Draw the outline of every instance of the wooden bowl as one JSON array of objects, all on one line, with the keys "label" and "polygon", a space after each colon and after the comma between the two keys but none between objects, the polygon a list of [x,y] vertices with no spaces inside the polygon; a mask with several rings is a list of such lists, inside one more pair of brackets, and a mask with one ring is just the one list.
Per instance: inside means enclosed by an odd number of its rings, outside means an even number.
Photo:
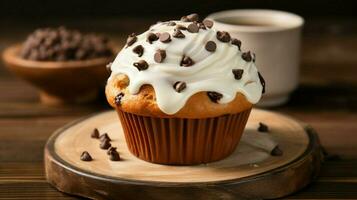
[{"label": "wooden bowl", "polygon": [[46,104],[57,105],[55,104],[74,103],[80,103],[89,102],[95,99],[98,95],[100,89],[104,86],[109,75],[109,73],[106,69],[106,65],[113,60],[114,57],[99,58],[80,61],[37,61],[27,60],[20,57],[21,45],[15,45],[7,48],[3,53],[3,59],[8,69],[23,79],[32,84],[39,89],[41,101]]}]

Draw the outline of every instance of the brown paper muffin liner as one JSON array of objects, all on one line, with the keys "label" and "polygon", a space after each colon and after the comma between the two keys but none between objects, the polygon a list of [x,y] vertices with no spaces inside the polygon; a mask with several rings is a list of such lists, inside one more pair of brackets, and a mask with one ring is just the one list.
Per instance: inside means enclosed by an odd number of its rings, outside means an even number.
[{"label": "brown paper muffin liner", "polygon": [[132,154],[141,159],[150,162],[162,164],[179,165],[188,165],[206,163],[220,160],[230,155],[235,149],[241,137],[250,113],[251,109],[246,110],[240,113],[210,118],[197,119],[175,118],[159,118],[143,116],[121,111],[117,109],[121,122],[125,136],[127,145]]}]

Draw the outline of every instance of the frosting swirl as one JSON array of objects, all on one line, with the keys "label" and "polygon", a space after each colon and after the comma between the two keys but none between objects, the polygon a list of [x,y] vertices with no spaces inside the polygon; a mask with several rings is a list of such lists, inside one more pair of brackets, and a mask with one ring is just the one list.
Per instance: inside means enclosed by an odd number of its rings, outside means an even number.
[{"label": "frosting swirl", "polygon": [[[128,43],[118,54],[111,67],[112,74],[110,78],[122,73],[127,75],[130,81],[128,89],[131,94],[137,94],[140,90],[141,86],[147,84],[151,85],[155,90],[157,106],[166,114],[174,114],[180,110],[191,96],[199,92],[206,91],[213,102],[223,104],[228,103],[233,100],[238,92],[243,94],[249,102],[253,104],[258,102],[261,97],[263,89],[263,85],[254,62],[255,58],[248,52],[244,53],[240,51],[240,41],[238,45],[237,39],[231,39],[228,33],[223,33],[203,25],[203,23],[176,21],[158,23],[154,25],[147,31],[137,36],[133,35],[129,36]],[[195,25],[199,27],[197,32]]]}]

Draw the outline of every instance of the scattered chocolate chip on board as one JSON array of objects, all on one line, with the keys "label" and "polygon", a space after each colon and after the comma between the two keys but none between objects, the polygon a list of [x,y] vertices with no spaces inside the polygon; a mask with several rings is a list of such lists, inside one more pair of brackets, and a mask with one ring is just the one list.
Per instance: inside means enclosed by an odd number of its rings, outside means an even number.
[{"label": "scattered chocolate chip on board", "polygon": [[84,161],[92,161],[93,160],[91,156],[87,151],[83,151],[80,157],[81,160]]},{"label": "scattered chocolate chip on board", "polygon": [[100,134],[98,129],[96,128],[95,128],[92,133],[91,135],[91,139],[92,138],[98,139]]},{"label": "scattered chocolate chip on board", "polygon": [[261,132],[269,132],[269,128],[268,125],[265,124],[261,122],[259,122],[259,124],[258,131]]},{"label": "scattered chocolate chip on board", "polygon": [[121,159],[119,153],[116,151],[110,151],[109,155],[109,159],[112,161],[120,161]]},{"label": "scattered chocolate chip on board", "polygon": [[105,132],[104,134],[100,135],[100,139],[99,137],[100,141],[102,141],[106,140],[111,141],[111,140],[108,134],[106,133]]},{"label": "scattered chocolate chip on board", "polygon": [[271,152],[270,154],[273,156],[282,156],[283,155],[283,151],[278,147],[280,146],[276,146]]},{"label": "scattered chocolate chip on board", "polygon": [[101,140],[100,147],[102,149],[109,149],[111,146],[111,144],[109,140],[103,140],[102,142]]}]

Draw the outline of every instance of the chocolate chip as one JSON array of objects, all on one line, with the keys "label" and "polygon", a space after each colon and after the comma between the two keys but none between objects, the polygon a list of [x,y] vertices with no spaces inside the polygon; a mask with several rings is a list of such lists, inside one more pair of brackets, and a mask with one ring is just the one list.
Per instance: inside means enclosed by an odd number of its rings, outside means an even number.
[{"label": "chocolate chip", "polygon": [[91,136],[91,138],[95,138],[98,139],[100,134],[99,135],[99,130],[96,128],[95,128],[92,133]]},{"label": "chocolate chip", "polygon": [[200,20],[199,19],[199,15],[196,13],[194,13],[186,16],[188,20],[192,22]]},{"label": "chocolate chip", "polygon": [[225,42],[225,43],[230,41],[231,39],[231,38],[229,33],[225,31],[217,31],[216,36],[219,41],[224,42]]},{"label": "chocolate chip", "polygon": [[109,155],[109,159],[112,161],[120,161],[121,159],[119,153],[116,151],[111,151]]},{"label": "chocolate chip", "polygon": [[133,44],[137,41],[137,38],[135,33],[133,33],[129,35],[127,39],[127,44],[126,42],[127,46],[131,46]]},{"label": "chocolate chip", "polygon": [[175,22],[171,21],[166,25],[171,26],[175,26],[177,24]]},{"label": "chocolate chip", "polygon": [[136,46],[134,49],[133,47],[133,52],[137,54],[138,54],[139,58],[140,57],[143,55],[144,51],[144,49],[142,45],[140,45]]},{"label": "chocolate chip", "polygon": [[180,63],[180,66],[188,67],[193,65],[194,63],[194,62],[191,58],[187,56],[183,56]]},{"label": "chocolate chip", "polygon": [[99,138],[102,143],[104,140],[112,141],[111,140],[107,133],[103,133],[105,134],[102,134]]},{"label": "chocolate chip", "polygon": [[166,57],[166,51],[164,50],[157,50],[155,54],[154,53],[154,58],[155,62],[160,63],[164,62],[163,61]]},{"label": "chocolate chip", "polygon": [[196,23],[192,23],[188,25],[187,30],[192,33],[196,33],[199,32],[199,28]]},{"label": "chocolate chip", "polygon": [[185,36],[180,30],[176,29],[175,30],[173,34],[173,37],[176,38],[185,38]]},{"label": "chocolate chip", "polygon": [[186,22],[191,22],[198,21],[199,19],[199,15],[195,13],[185,16],[181,17],[181,21]]},{"label": "chocolate chip", "polygon": [[175,29],[180,30],[188,30],[186,29],[188,28],[183,25],[177,24],[175,28]]},{"label": "chocolate chip", "polygon": [[206,30],[206,26],[202,23],[198,23],[198,27],[201,29]]},{"label": "chocolate chip", "polygon": [[241,41],[235,38],[234,37],[231,41],[232,46],[233,45],[236,45],[240,51],[241,45]]},{"label": "chocolate chip", "polygon": [[124,96],[124,93],[120,92],[117,96],[116,94],[115,100],[114,98],[115,101],[115,103],[118,107],[119,106],[121,105],[121,101]]},{"label": "chocolate chip", "polygon": [[111,145],[111,144],[109,140],[103,140],[100,145],[100,148],[103,149],[107,149],[112,146]]},{"label": "chocolate chip", "polygon": [[223,95],[217,92],[207,92],[208,97],[209,97],[212,102],[217,103],[223,96]]},{"label": "chocolate chip", "polygon": [[176,92],[180,93],[182,91],[186,88],[186,83],[181,81],[177,81],[173,86],[176,91]]},{"label": "chocolate chip", "polygon": [[186,17],[188,16],[182,16],[180,20],[183,22],[190,22],[190,20]]},{"label": "chocolate chip", "polygon": [[244,70],[242,69],[232,69],[232,73],[234,74],[234,78],[237,80],[240,80],[242,77]]},{"label": "chocolate chip", "polygon": [[259,122],[259,124],[258,131],[261,132],[269,132],[269,129],[267,125],[261,122]]},{"label": "chocolate chip", "polygon": [[258,76],[260,80],[262,87],[263,87],[262,92],[264,95],[265,91],[265,84],[266,86],[265,81],[263,77],[260,73],[261,72],[258,72]]},{"label": "chocolate chip", "polygon": [[139,61],[134,63],[133,65],[140,71],[145,70],[149,67],[148,63],[144,60],[139,60]]},{"label": "chocolate chip", "polygon": [[158,40],[158,36],[157,35],[153,33],[149,33],[147,36],[147,43],[148,41],[151,45],[153,43],[151,42]]},{"label": "chocolate chip", "polygon": [[213,21],[206,19],[202,21],[204,22],[203,23],[206,27],[211,28],[213,27]]},{"label": "chocolate chip", "polygon": [[92,161],[93,160],[91,156],[87,151],[83,151],[80,157],[81,160],[84,161]]},{"label": "chocolate chip", "polygon": [[252,61],[252,57],[250,51],[246,52],[243,52],[241,56],[243,60],[246,60],[244,61],[248,62]]},{"label": "chocolate chip", "polygon": [[214,52],[216,49],[216,43],[213,41],[208,41],[205,46],[205,49],[210,52]]},{"label": "chocolate chip", "polygon": [[112,63],[110,63],[106,65],[106,68],[109,73],[111,73],[111,69]]},{"label": "chocolate chip", "polygon": [[252,61],[255,62],[256,61],[256,57],[255,53],[252,53]]},{"label": "chocolate chip", "polygon": [[159,40],[164,43],[167,43],[171,41],[171,37],[169,33],[165,32],[163,33],[161,33],[159,37]]},{"label": "chocolate chip", "polygon": [[113,151],[117,151],[117,148],[112,146],[107,150],[107,155],[111,155],[109,154]]},{"label": "chocolate chip", "polygon": [[283,155],[283,151],[278,147],[280,146],[277,146],[269,153],[273,156],[282,156]]}]

